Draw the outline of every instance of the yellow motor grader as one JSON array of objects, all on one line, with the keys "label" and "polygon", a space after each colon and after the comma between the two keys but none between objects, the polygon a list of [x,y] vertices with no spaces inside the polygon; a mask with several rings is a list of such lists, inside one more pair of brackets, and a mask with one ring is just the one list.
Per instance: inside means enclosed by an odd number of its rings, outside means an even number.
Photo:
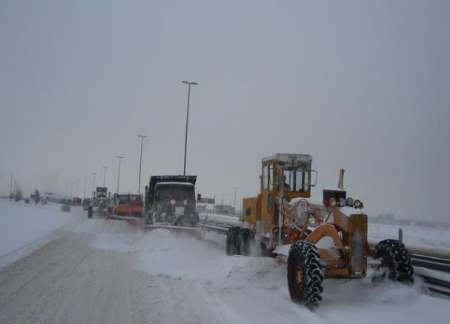
[{"label": "yellow motor grader", "polygon": [[[260,192],[257,197],[244,198],[243,207],[242,226],[234,226],[228,229],[226,248],[228,255],[239,254],[247,255],[255,253],[274,256],[286,246],[289,250],[287,261],[287,278],[290,295],[293,302],[302,303],[311,308],[318,306],[321,299],[323,278],[361,278],[367,274],[367,259],[369,252],[367,233],[367,216],[362,212],[363,204],[360,200],[349,198],[343,188],[344,169],[340,171],[338,190],[323,190],[323,201],[319,204],[310,202],[311,188],[317,184],[317,172],[312,169],[312,156],[305,154],[276,154],[262,160],[262,166],[260,178]],[[384,240],[375,247],[372,257],[381,259],[380,266],[391,279],[408,282],[412,282],[413,270],[408,253],[403,244],[396,240]]]}]

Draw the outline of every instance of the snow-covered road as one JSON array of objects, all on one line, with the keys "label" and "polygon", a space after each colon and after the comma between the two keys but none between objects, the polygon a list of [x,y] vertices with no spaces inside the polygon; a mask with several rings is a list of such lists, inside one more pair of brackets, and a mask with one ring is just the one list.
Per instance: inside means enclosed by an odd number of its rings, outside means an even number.
[{"label": "snow-covered road", "polygon": [[322,306],[313,312],[290,301],[286,284],[285,265],[272,258],[225,256],[223,247],[208,241],[202,241],[160,230],[144,233],[122,222],[83,218],[74,223],[59,230],[59,235],[29,255],[0,270],[0,323],[241,323],[409,323],[447,323],[450,315],[449,301],[420,294],[420,282],[412,288],[389,282],[374,285],[369,278],[362,280],[325,280]]}]

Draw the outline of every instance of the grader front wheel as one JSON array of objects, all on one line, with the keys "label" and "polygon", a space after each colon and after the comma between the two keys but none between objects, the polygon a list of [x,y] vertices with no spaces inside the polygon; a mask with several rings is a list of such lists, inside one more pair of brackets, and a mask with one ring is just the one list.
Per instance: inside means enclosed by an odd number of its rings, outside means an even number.
[{"label": "grader front wheel", "polygon": [[321,300],[323,276],[320,264],[320,260],[318,250],[313,244],[305,241],[299,241],[291,246],[289,253],[287,267],[287,278],[290,296],[294,302],[303,304],[309,308],[313,308],[318,306]]}]

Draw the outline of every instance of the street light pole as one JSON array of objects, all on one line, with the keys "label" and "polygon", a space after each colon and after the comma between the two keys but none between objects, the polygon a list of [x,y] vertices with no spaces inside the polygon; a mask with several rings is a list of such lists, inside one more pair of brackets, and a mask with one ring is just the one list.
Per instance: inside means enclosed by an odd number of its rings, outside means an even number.
[{"label": "street light pole", "polygon": [[103,174],[103,187],[107,186],[106,185],[106,174],[108,167],[109,166],[103,166],[104,171]]},{"label": "street light pole", "polygon": [[142,135],[138,135],[139,139],[140,137],[141,143],[140,155],[139,164],[139,172],[138,189],[138,194],[140,194],[141,182],[141,169],[142,159],[143,145],[143,141],[147,136]]},{"label": "street light pole", "polygon": [[87,182],[87,176],[84,176],[84,185],[83,198],[86,198]]},{"label": "street light pole", "polygon": [[76,182],[76,195],[75,193],[76,197],[79,197],[79,189],[80,179],[77,179]]},{"label": "street light pole", "polygon": [[120,178],[120,174],[121,160],[125,157],[121,156],[117,156],[118,160],[118,169],[117,186],[117,194],[119,194],[119,190]]},{"label": "street light pole", "polygon": [[95,190],[95,179],[96,173],[94,173],[96,172],[92,173],[93,178],[92,179],[92,194],[94,194]]},{"label": "street light pole", "polygon": [[197,82],[187,81],[183,81],[181,82],[188,85],[187,104],[186,124],[185,135],[185,141],[184,160],[184,164],[183,175],[186,175],[186,163],[187,147],[188,127],[189,116],[190,98],[191,85],[198,85],[198,83]]},{"label": "street light pole", "polygon": [[11,173],[10,178],[10,197],[14,196],[13,195],[13,176]]}]

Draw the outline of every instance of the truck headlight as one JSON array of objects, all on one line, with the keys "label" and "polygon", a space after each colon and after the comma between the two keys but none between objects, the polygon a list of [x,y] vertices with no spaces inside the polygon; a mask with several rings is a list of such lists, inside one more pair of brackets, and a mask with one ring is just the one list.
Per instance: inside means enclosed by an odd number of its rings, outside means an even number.
[{"label": "truck headlight", "polygon": [[175,199],[172,199],[171,198],[170,203],[172,206],[175,205],[176,202]]},{"label": "truck headlight", "polygon": [[188,200],[186,198],[183,202],[184,205],[186,206],[188,204]]}]

